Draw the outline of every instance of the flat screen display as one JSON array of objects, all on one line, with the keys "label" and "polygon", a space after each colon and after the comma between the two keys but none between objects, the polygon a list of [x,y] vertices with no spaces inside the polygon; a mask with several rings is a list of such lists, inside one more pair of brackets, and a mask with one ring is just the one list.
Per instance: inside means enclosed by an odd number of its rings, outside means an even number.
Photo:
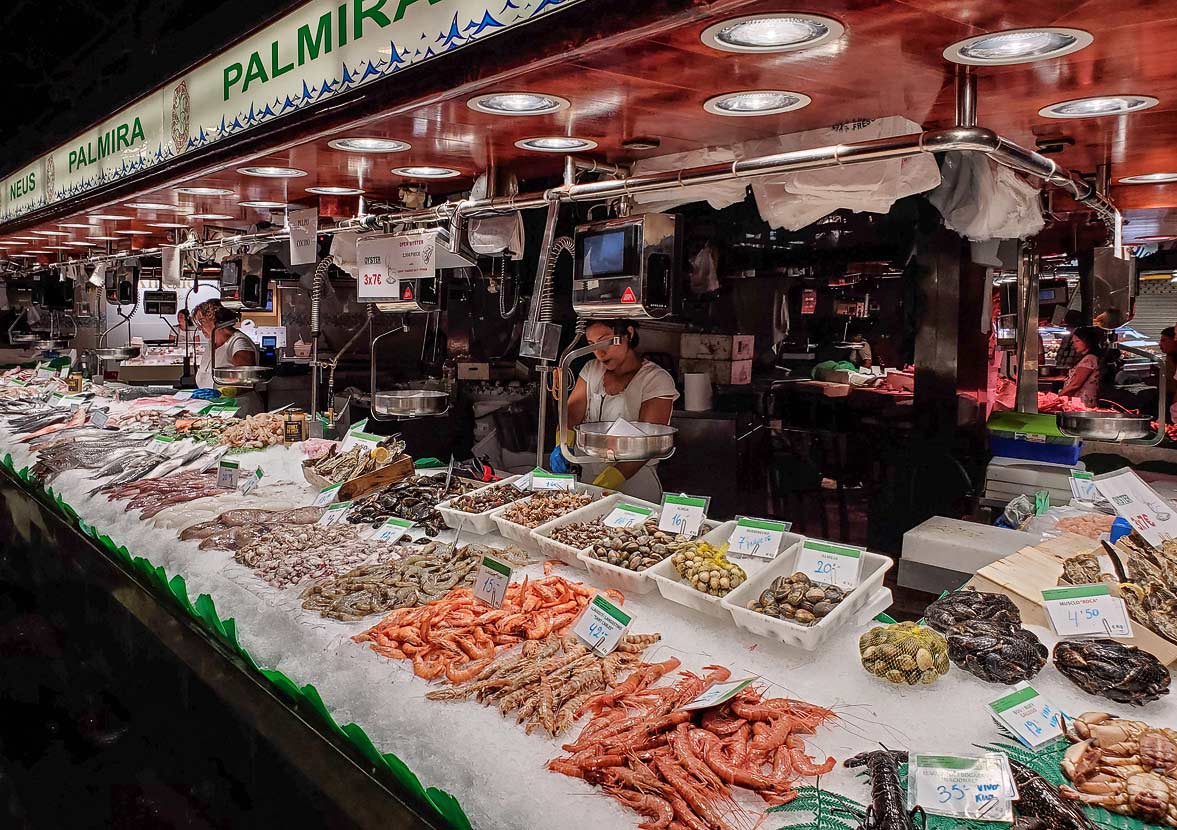
[{"label": "flat screen display", "polygon": [[625,269],[625,252],[628,233],[626,229],[620,229],[584,236],[583,241],[583,265],[582,278],[623,275]]}]

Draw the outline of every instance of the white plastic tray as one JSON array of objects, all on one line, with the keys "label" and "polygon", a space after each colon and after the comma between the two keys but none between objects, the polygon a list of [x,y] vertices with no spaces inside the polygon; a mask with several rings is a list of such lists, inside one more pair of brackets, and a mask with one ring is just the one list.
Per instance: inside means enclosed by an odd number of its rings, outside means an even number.
[{"label": "white plastic tray", "polygon": [[731,615],[737,627],[757,635],[806,650],[813,651],[839,626],[855,620],[859,611],[872,602],[879,601],[878,594],[883,585],[884,574],[893,566],[893,559],[863,550],[859,585],[828,615],[813,625],[805,626],[750,611],[746,606],[763,592],[775,578],[792,574],[800,547],[798,546],[784,553],[767,568],[753,576],[722,600],[721,604]]},{"label": "white plastic tray", "polygon": [[[531,496],[516,502],[502,506],[490,512],[491,517],[500,534],[529,550],[538,550],[539,546],[533,535],[533,528],[509,521],[505,517],[506,512],[513,506],[529,500]],[[594,501],[582,507],[565,514],[574,513],[599,501],[604,491],[603,489],[592,485],[578,483],[575,488],[576,493],[590,493],[593,497]]]},{"label": "white plastic tray", "polygon": [[[670,556],[645,572],[656,582],[660,592],[665,599],[717,618],[724,618],[730,616],[720,604],[720,598],[701,592],[682,580],[674,566]],[[736,525],[735,519],[721,523],[706,521],[704,526],[708,530],[699,539],[717,548],[726,543]],[[767,560],[741,557],[730,559],[745,571],[750,582],[753,575],[770,564]],[[805,537],[786,532],[782,540],[782,546],[786,551]]]},{"label": "white plastic tray", "polygon": [[619,502],[650,508],[657,513],[661,506],[646,501],[619,494],[614,494],[602,498],[583,508],[571,512],[539,526],[532,531],[532,538],[544,557],[558,560],[571,566],[584,569],[586,565],[578,556],[587,549],[578,549],[550,538],[551,531],[558,527],[576,522],[590,522],[608,515]]},{"label": "white plastic tray", "polygon": [[[491,533],[496,529],[492,515],[499,507],[480,513],[468,513],[451,507],[451,502],[461,496],[456,496],[439,503],[436,508],[450,528],[483,535]],[[522,476],[514,475],[462,495],[466,496],[502,484],[511,484]]]}]

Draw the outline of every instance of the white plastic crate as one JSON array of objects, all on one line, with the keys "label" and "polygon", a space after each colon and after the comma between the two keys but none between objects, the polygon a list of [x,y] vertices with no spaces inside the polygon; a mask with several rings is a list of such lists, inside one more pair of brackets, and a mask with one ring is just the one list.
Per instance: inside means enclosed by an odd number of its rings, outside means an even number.
[{"label": "white plastic crate", "polygon": [[[502,536],[530,550],[538,550],[539,546],[533,535],[534,528],[528,527],[508,520],[504,516],[512,506],[528,501],[532,496],[498,508],[490,512],[493,521]],[[600,500],[604,490],[592,485],[578,483],[575,488],[576,493],[587,493],[593,496],[594,501],[589,504],[565,514],[568,515],[591,505]]]},{"label": "white plastic crate", "polygon": [[[496,528],[492,515],[498,507],[481,513],[468,513],[451,507],[451,502],[461,497],[456,496],[439,503],[436,508],[450,528],[482,535],[494,532]],[[511,485],[522,476],[514,475],[462,495],[470,495],[501,484]]]},{"label": "white plastic crate", "polygon": [[608,515],[620,502],[653,509],[656,514],[660,506],[646,501],[621,494],[608,495],[587,506],[539,526],[532,531],[532,537],[544,557],[561,561],[571,566],[584,569],[586,565],[578,556],[585,551],[550,538],[550,533],[555,528],[576,522],[590,522]]},{"label": "white plastic crate", "polygon": [[[657,565],[647,570],[647,574],[655,581],[662,596],[669,601],[688,607],[707,615],[722,618],[729,616],[719,604],[720,598],[699,591],[681,578],[674,566],[670,556]],[[703,525],[707,532],[698,538],[717,548],[726,543],[736,523],[734,520],[722,523],[706,520]],[[741,558],[732,560],[746,571],[750,579],[753,572],[767,565],[768,561]]]}]

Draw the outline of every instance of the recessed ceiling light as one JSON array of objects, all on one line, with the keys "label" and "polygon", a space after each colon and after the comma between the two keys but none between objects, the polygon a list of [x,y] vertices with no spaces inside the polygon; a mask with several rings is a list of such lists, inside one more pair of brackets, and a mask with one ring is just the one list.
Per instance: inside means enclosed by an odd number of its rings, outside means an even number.
[{"label": "recessed ceiling light", "polygon": [[1155,173],[1137,175],[1126,177],[1119,179],[1119,184],[1139,184],[1160,183],[1177,182],[1177,172],[1170,173],[1161,172]]},{"label": "recessed ceiling light", "polygon": [[67,245],[51,245],[46,247],[51,250],[71,250]]},{"label": "recessed ceiling light", "polygon": [[35,256],[31,253],[13,253],[8,255],[11,258],[32,258]]},{"label": "recessed ceiling light", "polygon": [[43,241],[34,236],[19,236],[15,237],[11,237],[12,240],[28,242],[38,242]]},{"label": "recessed ceiling light", "polygon": [[571,102],[558,96],[526,92],[504,92],[482,95],[468,100],[467,107],[480,112],[500,115],[517,116],[555,113],[569,107]]},{"label": "recessed ceiling light", "polygon": [[0,243],[0,247],[23,247],[28,243],[21,241],[4,241]]},{"label": "recessed ceiling light", "polygon": [[321,195],[359,195],[365,192],[363,189],[340,186],[317,186],[306,188],[306,192]]},{"label": "recessed ceiling light", "polygon": [[141,236],[150,235],[151,231],[141,230],[117,230],[113,233],[120,235],[127,236]]},{"label": "recessed ceiling light", "polygon": [[1031,62],[1058,57],[1073,53],[1091,44],[1093,37],[1090,33],[1076,29],[1052,27],[1008,30],[971,37],[953,44],[944,50],[943,55],[947,60],[957,63],[971,65],[1006,65]]},{"label": "recessed ceiling light", "polygon": [[52,237],[65,237],[70,236],[70,232],[43,230],[35,230],[31,232],[39,236]]},{"label": "recessed ceiling light", "polygon": [[271,201],[255,201],[245,201],[239,202],[240,206],[251,208],[266,209],[283,209],[287,206],[285,202]]},{"label": "recessed ceiling light", "polygon": [[33,254],[39,254],[46,255],[51,253],[47,250],[31,250],[26,253]]},{"label": "recessed ceiling light", "polygon": [[105,241],[119,241],[121,237],[105,235],[100,236],[92,236],[88,238],[92,240]]},{"label": "recessed ceiling light", "polygon": [[1144,236],[1136,237],[1136,241],[1154,242],[1169,241],[1177,239],[1177,236],[1169,235],[1148,235]]},{"label": "recessed ceiling light", "polygon": [[343,151],[362,153],[389,153],[402,152],[411,149],[411,145],[405,142],[391,139],[368,137],[337,138],[328,142],[328,146]]},{"label": "recessed ceiling light", "polygon": [[1158,99],[1154,97],[1141,95],[1111,95],[1089,97],[1052,104],[1039,110],[1041,116],[1060,119],[1120,115],[1147,109],[1157,105]]},{"label": "recessed ceiling light", "polygon": [[434,179],[451,178],[456,177],[461,175],[460,171],[451,168],[430,166],[405,166],[391,169],[393,174],[409,178]]},{"label": "recessed ceiling light", "polygon": [[810,97],[801,93],[776,90],[752,90],[740,92],[727,93],[710,98],[704,104],[704,109],[710,113],[727,116],[756,116],[782,113],[800,109],[812,103]]},{"label": "recessed ceiling light", "polygon": [[[175,228],[185,228],[189,226],[184,223],[168,223],[147,223],[149,227],[164,228],[172,229]],[[120,231],[116,231],[116,233],[121,233]]]},{"label": "recessed ceiling light", "polygon": [[780,52],[809,48],[842,36],[844,28],[839,22],[827,17],[801,13],[768,13],[730,19],[707,27],[701,34],[701,40],[707,45],[723,51],[753,53]]},{"label": "recessed ceiling light", "polygon": [[212,213],[204,213],[202,214],[193,214],[188,218],[204,220],[216,220],[231,219],[236,218],[232,215]]},{"label": "recessed ceiling light", "polygon": [[295,168],[275,166],[249,166],[236,169],[238,173],[249,176],[271,178],[294,178],[306,176],[307,172],[303,170]]},{"label": "recessed ceiling light", "polygon": [[127,207],[144,210],[154,210],[179,211],[180,207],[175,205],[155,202],[136,202],[134,203],[127,203]]},{"label": "recessed ceiling light", "polygon": [[598,146],[597,142],[592,140],[572,137],[552,136],[550,137],[539,137],[525,139],[515,142],[515,146],[523,149],[541,152],[565,152],[594,149]]},{"label": "recessed ceiling light", "polygon": [[89,229],[91,227],[89,224],[73,223],[58,223],[58,227],[69,228]]},{"label": "recessed ceiling light", "polygon": [[100,220],[117,221],[128,220],[132,218],[128,216],[112,214],[90,214],[91,218]]},{"label": "recessed ceiling light", "polygon": [[183,186],[174,188],[175,193],[202,196],[226,196],[235,195],[233,190],[224,188],[193,186]]},{"label": "recessed ceiling light", "polygon": [[93,247],[96,243],[89,241],[71,241],[64,243],[68,246],[83,247]]}]

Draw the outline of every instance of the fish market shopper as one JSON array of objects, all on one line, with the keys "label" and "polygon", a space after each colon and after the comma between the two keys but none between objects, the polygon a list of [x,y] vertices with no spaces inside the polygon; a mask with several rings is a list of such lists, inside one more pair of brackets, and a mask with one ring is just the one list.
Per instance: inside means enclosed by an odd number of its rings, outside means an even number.
[{"label": "fish market shopper", "polygon": [[[636,350],[639,340],[636,324],[628,320],[590,322],[584,334],[589,344],[600,344],[594,356],[582,369],[569,398],[569,425],[574,428],[583,423],[625,421],[669,425],[674,401],[679,397],[673,377],[663,369],[639,355]],[[662,488],[656,473],[656,461],[637,460],[605,464],[587,464],[582,467],[580,480],[653,502],[661,501]],[[550,457],[553,472],[567,472],[568,466],[557,445]],[[557,436],[557,442],[574,446],[574,430],[567,436]],[[615,335],[622,341],[615,345],[608,344]]]}]

